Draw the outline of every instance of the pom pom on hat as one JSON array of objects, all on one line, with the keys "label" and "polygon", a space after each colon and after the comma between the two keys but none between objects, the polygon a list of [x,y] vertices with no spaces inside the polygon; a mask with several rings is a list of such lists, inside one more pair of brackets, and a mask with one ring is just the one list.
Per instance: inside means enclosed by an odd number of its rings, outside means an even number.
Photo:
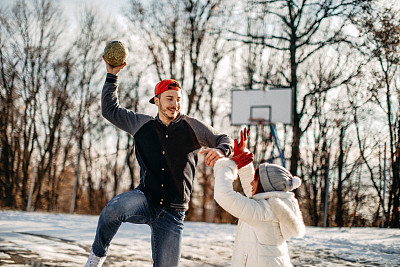
[{"label": "pom pom on hat", "polygon": [[298,177],[297,176],[293,176],[292,181],[292,190],[297,189],[302,184],[302,180]]}]

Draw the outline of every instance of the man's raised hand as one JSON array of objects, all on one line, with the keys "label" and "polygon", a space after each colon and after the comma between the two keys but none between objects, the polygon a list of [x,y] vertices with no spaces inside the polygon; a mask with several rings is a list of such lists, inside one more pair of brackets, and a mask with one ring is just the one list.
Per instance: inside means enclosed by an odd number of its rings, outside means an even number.
[{"label": "man's raised hand", "polygon": [[204,154],[207,153],[207,155],[205,157],[205,162],[207,166],[212,167],[213,167],[217,160],[225,157],[221,150],[220,149],[212,148],[207,148],[200,151],[200,154]]},{"label": "man's raised hand", "polygon": [[122,65],[114,67],[109,64],[106,60],[104,56],[104,54],[102,57],[106,65],[107,73],[112,73],[110,74],[118,75],[118,74],[127,64],[126,60]]}]

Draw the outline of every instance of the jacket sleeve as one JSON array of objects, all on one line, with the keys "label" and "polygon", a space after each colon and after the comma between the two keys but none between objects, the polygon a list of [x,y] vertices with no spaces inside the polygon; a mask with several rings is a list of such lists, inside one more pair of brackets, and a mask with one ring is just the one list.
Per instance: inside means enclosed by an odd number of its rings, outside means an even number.
[{"label": "jacket sleeve", "polygon": [[118,76],[108,73],[107,72],[106,80],[102,92],[101,100],[102,114],[104,118],[105,118],[119,128],[133,135],[134,135],[139,128],[144,124],[153,118],[150,116],[133,112],[124,108],[120,106],[118,96]]},{"label": "jacket sleeve", "polygon": [[218,160],[214,167],[215,184],[214,187],[214,198],[219,205],[233,216],[242,220],[250,224],[255,224],[261,221],[267,221],[272,220],[275,218],[267,201],[259,201],[245,197],[239,193],[234,191],[232,183],[237,175],[237,168],[235,163],[231,160],[227,158],[223,158]]},{"label": "jacket sleeve", "polygon": [[251,183],[254,179],[254,174],[255,172],[253,163],[251,163],[247,165],[238,170],[238,173],[243,190],[246,196],[249,198],[252,196],[252,188]]},{"label": "jacket sleeve", "polygon": [[198,140],[200,145],[206,147],[219,149],[223,151],[226,157],[230,156],[233,152],[233,139],[227,135],[219,132],[214,128],[198,120],[193,118],[187,117],[187,121],[192,128]]}]

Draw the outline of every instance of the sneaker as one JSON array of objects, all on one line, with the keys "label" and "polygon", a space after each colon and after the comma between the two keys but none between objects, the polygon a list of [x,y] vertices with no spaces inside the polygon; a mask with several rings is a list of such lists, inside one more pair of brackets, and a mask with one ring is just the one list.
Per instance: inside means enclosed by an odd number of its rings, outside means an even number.
[{"label": "sneaker", "polygon": [[94,254],[92,250],[91,251],[89,257],[84,267],[101,267],[105,260],[107,256],[99,257]]}]

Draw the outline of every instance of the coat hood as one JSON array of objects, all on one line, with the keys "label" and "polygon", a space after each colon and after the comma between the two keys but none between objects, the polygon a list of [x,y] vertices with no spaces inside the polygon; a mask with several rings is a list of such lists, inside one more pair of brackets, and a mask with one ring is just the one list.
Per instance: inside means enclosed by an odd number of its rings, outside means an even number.
[{"label": "coat hood", "polygon": [[272,192],[266,192],[257,194],[253,196],[253,199],[258,200],[264,199],[268,202],[270,206],[272,211],[277,218],[279,222],[282,234],[285,239],[292,237],[303,237],[305,233],[305,227],[301,213],[299,207],[297,200],[292,192],[284,192],[274,191]]}]

